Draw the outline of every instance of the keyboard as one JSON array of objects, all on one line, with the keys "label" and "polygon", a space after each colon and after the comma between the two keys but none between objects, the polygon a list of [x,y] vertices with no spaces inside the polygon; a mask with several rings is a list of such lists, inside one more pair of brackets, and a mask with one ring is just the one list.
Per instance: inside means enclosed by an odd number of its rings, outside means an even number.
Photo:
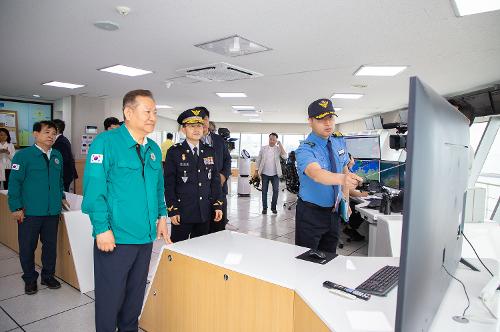
[{"label": "keyboard", "polygon": [[381,205],[381,201],[383,200],[379,199],[374,199],[370,200],[370,201],[366,207],[369,208],[375,208],[375,209],[380,207]]},{"label": "keyboard", "polygon": [[395,266],[391,266],[387,265],[380,269],[376,272],[360,285],[356,289],[362,292],[378,296],[386,296],[391,289],[397,284],[399,275],[399,267]]}]

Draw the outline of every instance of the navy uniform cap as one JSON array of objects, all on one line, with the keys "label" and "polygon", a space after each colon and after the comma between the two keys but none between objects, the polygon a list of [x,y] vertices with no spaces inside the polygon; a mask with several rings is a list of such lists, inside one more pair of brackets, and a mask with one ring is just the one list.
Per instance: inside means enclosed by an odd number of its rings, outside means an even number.
[{"label": "navy uniform cap", "polygon": [[329,115],[333,115],[337,116],[334,109],[333,104],[331,100],[327,98],[323,98],[315,101],[310,104],[308,108],[308,117],[313,117],[317,119],[321,119]]},{"label": "navy uniform cap", "polygon": [[193,124],[198,123],[203,124],[204,122],[203,120],[204,112],[203,110],[195,108],[191,109],[189,109],[183,112],[178,116],[177,121],[180,125],[189,124]]}]

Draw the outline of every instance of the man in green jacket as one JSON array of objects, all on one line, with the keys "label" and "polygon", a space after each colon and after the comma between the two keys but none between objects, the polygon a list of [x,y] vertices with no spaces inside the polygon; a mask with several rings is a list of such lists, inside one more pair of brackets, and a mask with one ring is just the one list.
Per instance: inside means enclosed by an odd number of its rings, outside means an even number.
[{"label": "man in green jacket", "polygon": [[23,271],[22,277],[25,282],[25,293],[31,295],[37,293],[37,285],[38,273],[35,269],[34,255],[39,237],[42,243],[42,259],[41,283],[51,289],[61,288],[60,284],[54,277],[56,262],[56,255],[58,224],[62,205],[68,205],[64,199],[63,184],[62,157],[59,151],[51,149],[56,137],[56,125],[51,121],[42,121],[34,123],[33,134],[35,138],[35,144],[16,153],[12,161],[12,170],[9,180],[8,203],[13,216],[18,222],[19,257]]},{"label": "man in green jacket", "polygon": [[91,146],[87,158],[84,174],[84,196],[82,204],[82,211],[89,215],[93,228],[93,234],[95,238],[94,253],[95,304],[95,320],[97,332],[131,331],[138,331],[138,318],[143,303],[153,240],[163,238],[167,244],[171,243],[167,226],[161,151],[157,144],[145,136],[153,131],[157,120],[156,105],[150,90],[135,90],[127,93],[123,99],[123,110],[125,122],[122,126],[114,130],[102,133],[96,137]]}]

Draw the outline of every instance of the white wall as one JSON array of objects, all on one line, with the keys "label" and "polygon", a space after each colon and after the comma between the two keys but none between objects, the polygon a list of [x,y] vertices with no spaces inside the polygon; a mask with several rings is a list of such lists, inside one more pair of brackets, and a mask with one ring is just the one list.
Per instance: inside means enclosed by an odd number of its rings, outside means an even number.
[{"label": "white wall", "polygon": [[[364,119],[359,119],[361,120],[356,120],[339,124],[337,126],[337,130],[343,133],[358,132],[366,130]],[[382,117],[384,123],[390,123],[399,121],[399,111],[392,111],[385,113],[379,115]]]},{"label": "white wall", "polygon": [[268,133],[275,132],[281,134],[307,134],[310,132],[310,128],[307,123],[301,124],[292,124],[270,123],[251,123],[243,122],[245,123],[227,122],[216,122],[217,128],[228,128],[230,132],[241,133]]},{"label": "white wall", "polygon": [[105,100],[95,97],[71,96],[71,117],[72,115],[71,124],[72,140],[71,138],[72,149],[76,159],[82,159],[87,157],[80,153],[81,142],[81,138],[85,133],[85,126],[90,125],[98,126],[98,131],[99,133],[104,131],[103,122],[105,118]]}]

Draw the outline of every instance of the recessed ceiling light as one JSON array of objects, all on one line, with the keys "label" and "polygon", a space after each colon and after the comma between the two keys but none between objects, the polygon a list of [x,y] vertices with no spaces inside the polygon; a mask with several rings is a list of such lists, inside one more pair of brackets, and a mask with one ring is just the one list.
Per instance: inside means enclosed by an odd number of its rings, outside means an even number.
[{"label": "recessed ceiling light", "polygon": [[149,74],[153,73],[152,72],[152,71],[140,69],[123,65],[116,65],[110,67],[99,69],[99,71],[109,72],[112,73],[117,74],[134,77]]},{"label": "recessed ceiling light", "polygon": [[500,1],[496,0],[453,0],[452,3],[457,17],[475,14],[492,11],[499,10],[500,8]]},{"label": "recessed ceiling light", "polygon": [[94,23],[94,26],[100,29],[107,31],[115,31],[119,29],[119,25],[117,23],[110,21],[98,21]]},{"label": "recessed ceiling light", "polygon": [[167,105],[166,105],[156,105],[156,108],[159,109],[170,109],[174,107]]},{"label": "recessed ceiling light", "polygon": [[271,49],[265,46],[259,44],[237,35],[228,37],[195,45],[193,46],[219,54],[227,56],[234,57],[255,53],[267,51],[270,51]]},{"label": "recessed ceiling light", "polygon": [[363,65],[353,74],[356,76],[394,76],[398,74],[407,68],[409,66],[367,66]]},{"label": "recessed ceiling light", "polygon": [[245,98],[248,96],[244,93],[240,92],[218,92],[220,93],[216,93],[216,95],[222,98]]},{"label": "recessed ceiling light", "polygon": [[335,112],[336,111],[339,111],[343,109],[342,107],[334,107]]},{"label": "recessed ceiling light", "polygon": [[248,117],[258,117],[259,115],[255,113],[244,113],[241,115]]},{"label": "recessed ceiling light", "polygon": [[44,83],[41,85],[50,86],[63,88],[74,89],[83,87],[86,85],[79,84],[67,83],[56,81],[52,81],[50,82]]},{"label": "recessed ceiling light", "polygon": [[33,97],[38,98],[40,98],[40,95],[36,94],[33,94]]},{"label": "recessed ceiling light", "polygon": [[364,94],[350,93],[336,93],[331,96],[332,99],[358,99],[364,96],[362,95]]},{"label": "recessed ceiling light", "polygon": [[254,110],[255,108],[254,106],[246,105],[237,106],[239,105],[233,105],[232,107],[233,109],[242,110]]},{"label": "recessed ceiling light", "polygon": [[263,120],[259,118],[255,119],[249,119],[249,122],[262,122]]}]

